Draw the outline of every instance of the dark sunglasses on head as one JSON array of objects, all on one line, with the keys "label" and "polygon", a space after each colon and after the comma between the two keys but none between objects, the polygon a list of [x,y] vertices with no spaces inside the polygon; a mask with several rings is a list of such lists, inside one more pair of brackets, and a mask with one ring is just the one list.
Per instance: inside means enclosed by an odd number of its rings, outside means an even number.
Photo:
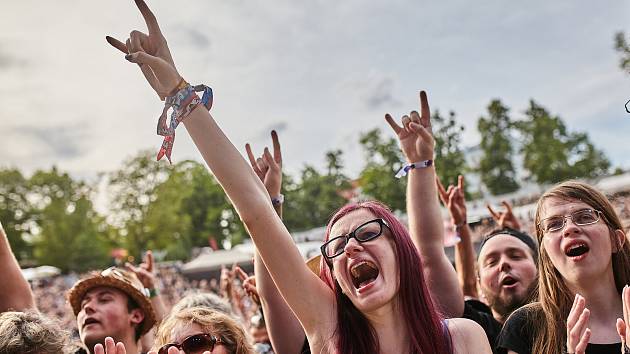
[{"label": "dark sunglasses on head", "polygon": [[390,228],[385,221],[379,218],[367,222],[359,226],[349,234],[335,237],[323,244],[320,248],[323,256],[328,260],[329,260],[340,255],[344,252],[345,247],[351,238],[355,238],[360,243],[366,242],[374,239],[381,235],[384,227]]},{"label": "dark sunglasses on head", "polygon": [[200,354],[206,351],[212,351],[217,343],[222,343],[221,339],[207,333],[201,333],[199,334],[191,335],[183,340],[181,344],[170,343],[163,346],[159,349],[158,354],[168,354],[169,347],[174,347],[179,350],[183,350],[187,354]]}]

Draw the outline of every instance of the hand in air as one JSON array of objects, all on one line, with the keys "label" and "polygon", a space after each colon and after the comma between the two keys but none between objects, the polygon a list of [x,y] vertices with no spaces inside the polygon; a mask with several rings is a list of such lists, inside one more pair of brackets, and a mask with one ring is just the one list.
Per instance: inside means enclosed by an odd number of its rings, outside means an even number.
[{"label": "hand in air", "polygon": [[126,354],[126,350],[125,345],[121,342],[115,343],[112,337],[106,337],[104,341],[105,345],[99,343],[95,345],[94,350],[94,354]]},{"label": "hand in air", "polygon": [[145,288],[150,289],[154,289],[156,281],[156,276],[154,272],[154,258],[151,250],[148,250],[145,256],[143,261],[140,265],[136,266],[128,262],[125,265],[126,269],[136,274],[138,278],[142,283]]},{"label": "hand in air", "polygon": [[505,211],[501,211],[497,212],[488,204],[486,206],[495,221],[501,228],[506,227],[511,228],[515,230],[520,230],[521,226],[518,218],[514,215],[510,204],[506,201],[502,201],[503,206],[505,207]]},{"label": "hand in air", "polygon": [[107,42],[127,55],[124,57],[129,61],[138,64],[146,79],[162,100],[170,94],[178,85],[182,79],[177,71],[165,38],[160,29],[156,18],[147,5],[144,0],[134,0],[145,21],[148,29],[148,35],[142,32],[135,30],[131,32],[128,39],[124,43],[110,36],[106,37]]},{"label": "hand in air", "polygon": [[616,327],[622,343],[622,353],[626,353],[624,352],[625,346],[629,343],[630,339],[630,288],[627,284],[623,289],[622,293],[623,313],[624,319],[617,319]]},{"label": "hand in air", "polygon": [[566,342],[567,353],[578,354],[585,354],[586,347],[591,336],[591,331],[588,327],[588,323],[590,315],[590,311],[585,306],[586,300],[581,295],[577,294],[570,312],[567,319],[567,344]]},{"label": "hand in air", "polygon": [[246,151],[250,162],[253,169],[264,185],[271,197],[278,197],[281,191],[282,177],[282,156],[278,136],[275,130],[271,132],[273,148],[273,157],[272,155],[266,146],[261,157],[255,158],[250,143],[246,144]]},{"label": "hand in air", "polygon": [[452,224],[455,225],[463,226],[467,219],[467,213],[465,201],[464,186],[464,178],[461,174],[458,178],[458,182],[457,186],[449,185],[446,190],[437,176],[436,177],[436,182],[440,199],[443,204],[448,210],[452,220]]},{"label": "hand in air", "polygon": [[256,304],[260,305],[260,299],[256,285],[256,281],[255,276],[251,275],[251,276],[246,273],[242,268],[238,267],[237,266],[236,271],[237,276],[241,279],[242,286],[248,295]]},{"label": "hand in air", "polygon": [[408,115],[404,115],[401,121],[403,126],[399,126],[389,113],[384,117],[397,135],[404,155],[408,162],[412,163],[427,160],[433,160],[434,146],[434,139],[432,135],[430,117],[430,110],[426,93],[425,91],[420,91],[420,101],[421,115],[417,111],[413,111]]}]

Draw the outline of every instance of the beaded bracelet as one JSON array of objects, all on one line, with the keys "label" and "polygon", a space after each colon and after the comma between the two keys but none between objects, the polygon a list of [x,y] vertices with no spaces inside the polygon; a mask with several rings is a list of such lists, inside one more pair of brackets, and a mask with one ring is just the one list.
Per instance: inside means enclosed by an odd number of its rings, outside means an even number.
[{"label": "beaded bracelet", "polygon": [[[171,154],[174,143],[175,135],[175,129],[199,104],[203,104],[208,111],[212,107],[213,99],[213,93],[211,88],[205,85],[200,85],[192,86],[182,79],[181,83],[176,87],[174,94],[166,98],[164,108],[162,113],[158,120],[157,129],[157,134],[165,137],[157,156],[158,162],[165,154],[170,164],[171,162]],[[170,118],[170,124],[166,123],[169,108],[173,108]],[[198,97],[197,92],[203,92],[202,99]]]},{"label": "beaded bracelet", "polygon": [[407,175],[408,174],[410,170],[418,168],[425,168],[433,165],[433,160],[425,160],[423,161],[406,164],[397,172],[395,176],[396,178],[400,178]]}]

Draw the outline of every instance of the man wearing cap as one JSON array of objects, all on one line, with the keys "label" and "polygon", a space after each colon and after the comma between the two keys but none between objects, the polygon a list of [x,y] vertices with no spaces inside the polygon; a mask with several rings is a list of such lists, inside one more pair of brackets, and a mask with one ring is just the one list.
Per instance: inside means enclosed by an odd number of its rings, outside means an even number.
[{"label": "man wearing cap", "polygon": [[112,337],[115,342],[122,342],[125,346],[127,353],[140,353],[139,339],[152,328],[156,321],[156,316],[149,298],[149,294],[135,274],[120,268],[112,267],[100,273],[95,273],[77,282],[68,292],[68,299],[77,318],[77,325],[81,341],[86,349],[81,349],[76,353],[93,353],[95,345],[99,343],[103,344],[106,337]]},{"label": "man wearing cap", "polygon": [[[443,245],[443,227],[441,218],[424,218],[423,230],[424,234],[414,236],[414,242],[423,258],[423,268],[429,282],[440,286],[429,286],[434,300],[443,311],[453,317],[462,317],[470,319],[480,324],[485,331],[494,353],[500,352],[496,346],[496,339],[504,322],[512,311],[524,305],[529,301],[535,287],[537,278],[537,247],[535,242],[529,235],[516,230],[521,226],[506,202],[506,213],[496,213],[490,207],[489,209],[499,228],[484,238],[476,260],[471,238],[471,233],[466,220],[466,208],[464,194],[463,177],[459,176],[458,185],[445,189],[437,179],[436,183],[439,197],[449,212],[452,223],[461,241],[456,245],[456,274],[447,257]],[[438,206],[428,201],[422,211],[428,215],[439,215]],[[477,285],[485,302],[478,300]]]}]

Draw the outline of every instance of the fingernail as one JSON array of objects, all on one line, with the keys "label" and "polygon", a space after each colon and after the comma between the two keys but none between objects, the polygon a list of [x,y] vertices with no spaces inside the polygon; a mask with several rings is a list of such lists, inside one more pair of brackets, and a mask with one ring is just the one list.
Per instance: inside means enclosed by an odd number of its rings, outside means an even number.
[{"label": "fingernail", "polygon": [[132,56],[131,54],[127,54],[126,56],[125,54],[125,59],[131,62],[132,62]]}]

